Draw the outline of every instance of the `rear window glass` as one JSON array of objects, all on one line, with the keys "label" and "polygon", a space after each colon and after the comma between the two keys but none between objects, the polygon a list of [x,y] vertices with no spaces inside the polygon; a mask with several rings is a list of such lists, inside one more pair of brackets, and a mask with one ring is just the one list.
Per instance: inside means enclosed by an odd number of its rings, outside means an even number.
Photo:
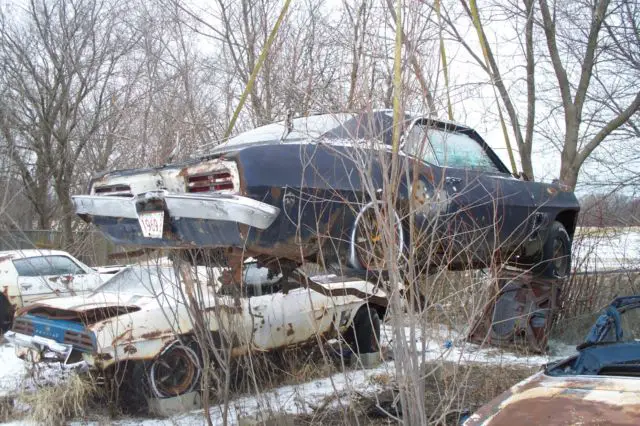
[{"label": "rear window glass", "polygon": [[178,281],[174,267],[150,266],[131,266],[119,272],[111,278],[103,285],[96,290],[96,293],[105,292],[118,293],[123,292],[146,296],[155,296],[162,293],[168,288],[177,287]]}]

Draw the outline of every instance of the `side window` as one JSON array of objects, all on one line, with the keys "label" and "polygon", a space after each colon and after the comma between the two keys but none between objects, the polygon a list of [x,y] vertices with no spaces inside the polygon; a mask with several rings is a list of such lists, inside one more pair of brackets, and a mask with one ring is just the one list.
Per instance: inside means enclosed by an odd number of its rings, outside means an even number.
[{"label": "side window", "polygon": [[30,277],[48,275],[54,275],[52,264],[44,257],[33,257],[29,258],[12,260],[19,276]]},{"label": "side window", "polygon": [[47,259],[51,264],[53,272],[54,273],[49,275],[68,275],[83,274],[86,272],[69,258],[64,256],[48,256]]},{"label": "side window", "polygon": [[621,315],[621,325],[623,332],[623,341],[640,341],[640,307],[628,310]]},{"label": "side window", "polygon": [[466,134],[447,131],[437,129],[428,129],[428,137],[436,157],[441,165],[451,167],[478,170],[488,172],[500,172],[500,170],[489,156],[481,144]]},{"label": "side window", "polygon": [[431,164],[438,165],[438,162],[427,136],[428,136],[424,126],[416,124],[410,130],[405,139],[403,150],[410,155]]},{"label": "side window", "polygon": [[416,124],[411,129],[407,135],[404,144],[403,150],[408,154],[421,159],[428,163],[446,167],[477,170],[488,172],[501,172],[498,167],[489,156],[480,143],[463,133],[452,132]]}]

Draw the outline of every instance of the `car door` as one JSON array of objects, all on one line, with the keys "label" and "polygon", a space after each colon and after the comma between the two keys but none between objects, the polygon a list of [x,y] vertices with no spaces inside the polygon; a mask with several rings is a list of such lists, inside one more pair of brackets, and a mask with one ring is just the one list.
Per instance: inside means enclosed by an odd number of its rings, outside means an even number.
[{"label": "car door", "polygon": [[[444,236],[437,244],[443,251],[459,257],[458,262],[487,262],[496,250],[509,250],[520,240],[516,235],[521,223],[530,215],[531,195],[525,185],[510,176],[507,170],[475,132],[465,129],[440,125],[420,119],[415,121],[408,130],[403,145],[403,150],[418,164],[414,165],[417,175],[412,186],[416,188],[415,181],[419,182],[436,196],[439,205],[434,215],[433,209],[426,211],[431,213],[431,217],[417,217],[416,223],[424,229],[437,221],[438,236]],[[458,256],[462,252],[466,254],[465,259]],[[418,216],[425,214],[418,209]]]},{"label": "car door", "polygon": [[291,345],[309,340],[319,333],[323,333],[330,329],[332,321],[332,316],[327,314],[331,308],[330,301],[326,296],[303,287],[298,287],[285,293],[281,290],[274,293],[250,298],[250,312],[253,319],[253,347],[262,350],[268,350]]},{"label": "car door", "polygon": [[24,305],[26,305],[40,299],[62,296],[68,296],[95,289],[100,283],[99,275],[85,269],[76,261],[67,256],[61,255],[45,255],[12,260],[18,273],[18,285]]},{"label": "car door", "polygon": [[63,272],[71,277],[69,285],[70,289],[77,293],[82,292],[89,292],[94,290],[100,286],[104,281],[99,272],[82,263],[77,259],[70,255],[60,255],[51,260],[58,271]]}]

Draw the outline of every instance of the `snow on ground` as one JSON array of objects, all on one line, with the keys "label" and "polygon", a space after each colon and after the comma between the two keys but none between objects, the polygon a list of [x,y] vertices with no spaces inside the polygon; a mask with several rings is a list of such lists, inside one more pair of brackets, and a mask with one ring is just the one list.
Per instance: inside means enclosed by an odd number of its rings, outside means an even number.
[{"label": "snow on ground", "polygon": [[[274,412],[296,414],[311,414],[318,406],[338,407],[342,404],[348,404],[348,396],[356,392],[362,395],[372,394],[380,389],[380,377],[394,377],[396,367],[394,361],[387,361],[372,369],[355,369],[298,385],[284,386],[256,395],[238,397],[230,402],[228,417],[232,424],[236,424],[239,416],[250,416],[268,412]],[[423,351],[426,361],[447,361],[455,363],[481,363],[501,365],[539,366],[553,359],[562,358],[573,353],[573,347],[552,344],[552,355],[547,356],[535,355],[528,356],[496,348],[485,348],[463,341],[461,335],[442,326],[436,326],[425,330],[414,330],[416,350]],[[24,362],[15,357],[13,347],[3,343],[0,347],[0,361],[4,367],[0,384],[0,395],[18,394],[24,388],[32,388],[32,382],[24,380],[27,370]],[[144,425],[149,426],[183,424],[203,424],[203,410],[198,410],[162,419],[137,418],[121,420],[115,423],[123,426]],[[52,364],[45,372],[48,381],[64,380],[68,370]],[[382,328],[382,343],[394,348],[394,339],[391,326],[386,324]],[[212,406],[211,415],[214,424],[222,424],[223,406]],[[407,326],[404,330],[407,337],[411,331]]]},{"label": "snow on ground", "polygon": [[573,252],[573,266],[580,271],[598,271],[616,269],[635,269],[640,268],[640,227],[630,228],[578,228],[574,237]]},{"label": "snow on ground", "polygon": [[0,397],[14,393],[20,387],[26,372],[23,361],[16,357],[13,346],[6,343],[0,343],[0,364],[1,368],[0,381]]},{"label": "snow on ground", "polygon": [[[230,402],[228,417],[231,425],[237,424],[238,416],[253,416],[267,412],[298,414],[311,414],[319,406],[338,407],[342,404],[348,404],[348,396],[356,393],[362,395],[372,395],[381,388],[379,377],[393,377],[395,373],[395,361],[387,361],[372,369],[351,370],[324,378],[297,385],[283,386],[261,394],[241,397]],[[575,348],[551,342],[551,355],[523,355],[497,348],[482,348],[478,345],[462,341],[457,333],[452,332],[441,326],[425,331],[416,330],[416,349],[424,348],[425,361],[444,361],[466,363],[483,363],[507,366],[514,365],[537,367],[552,360],[563,358],[575,352]],[[143,425],[147,426],[185,424],[204,424],[202,409],[164,419],[138,419],[124,420],[113,423],[123,426]],[[223,406],[212,406],[210,412],[213,424],[222,424],[223,414]],[[381,330],[383,343],[393,347],[392,326],[384,325]],[[405,328],[405,334],[410,335],[410,328]],[[421,335],[428,336],[423,340]]]},{"label": "snow on ground", "polygon": [[73,370],[84,367],[84,365],[78,364],[74,364],[67,366],[62,366],[57,363],[37,365],[37,371],[16,356],[14,346],[6,341],[0,344],[0,398],[7,396],[14,396],[24,392],[28,392],[33,390],[38,386],[46,384],[54,384],[66,378]]}]

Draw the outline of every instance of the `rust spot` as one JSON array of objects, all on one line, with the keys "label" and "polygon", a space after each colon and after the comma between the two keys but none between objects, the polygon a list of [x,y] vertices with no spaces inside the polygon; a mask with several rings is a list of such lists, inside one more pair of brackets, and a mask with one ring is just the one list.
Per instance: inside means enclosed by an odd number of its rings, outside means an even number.
[{"label": "rust spot", "polygon": [[326,306],[323,306],[320,313],[319,314],[315,319],[318,321],[321,320],[328,314],[328,310]]},{"label": "rust spot", "polygon": [[137,352],[137,348],[132,344],[129,344],[124,347],[124,352],[128,354],[132,354]]},{"label": "rust spot", "polygon": [[115,346],[120,342],[133,340],[133,334],[131,329],[129,329],[124,332],[115,338],[112,342],[112,346]]},{"label": "rust spot", "polygon": [[151,332],[145,333],[140,336],[143,339],[154,339],[162,335],[163,334],[171,333],[171,330],[157,330]]},{"label": "rust spot", "polygon": [[219,315],[223,313],[230,314],[237,314],[242,313],[242,307],[240,306],[218,305],[220,306],[214,306],[205,308],[204,311],[207,312],[213,312]]},{"label": "rust spot", "polygon": [[547,190],[548,194],[552,195],[550,196],[555,196],[557,193],[557,189],[553,187],[548,187]]},{"label": "rust spot", "polygon": [[503,425],[528,424],[534,417],[538,424],[607,424],[629,425],[636,424],[640,411],[639,405],[627,406],[619,406],[613,403],[607,403],[603,401],[594,401],[577,398],[568,393],[552,396],[521,399],[509,404],[501,408],[491,420],[492,425]]},{"label": "rust spot", "polygon": [[294,334],[294,330],[292,324],[293,323],[288,323],[288,328],[285,335],[290,336]]},{"label": "rust spot", "polygon": [[281,188],[277,187],[273,186],[275,187],[271,187],[270,193],[274,202],[280,198],[282,194],[282,192]]}]

